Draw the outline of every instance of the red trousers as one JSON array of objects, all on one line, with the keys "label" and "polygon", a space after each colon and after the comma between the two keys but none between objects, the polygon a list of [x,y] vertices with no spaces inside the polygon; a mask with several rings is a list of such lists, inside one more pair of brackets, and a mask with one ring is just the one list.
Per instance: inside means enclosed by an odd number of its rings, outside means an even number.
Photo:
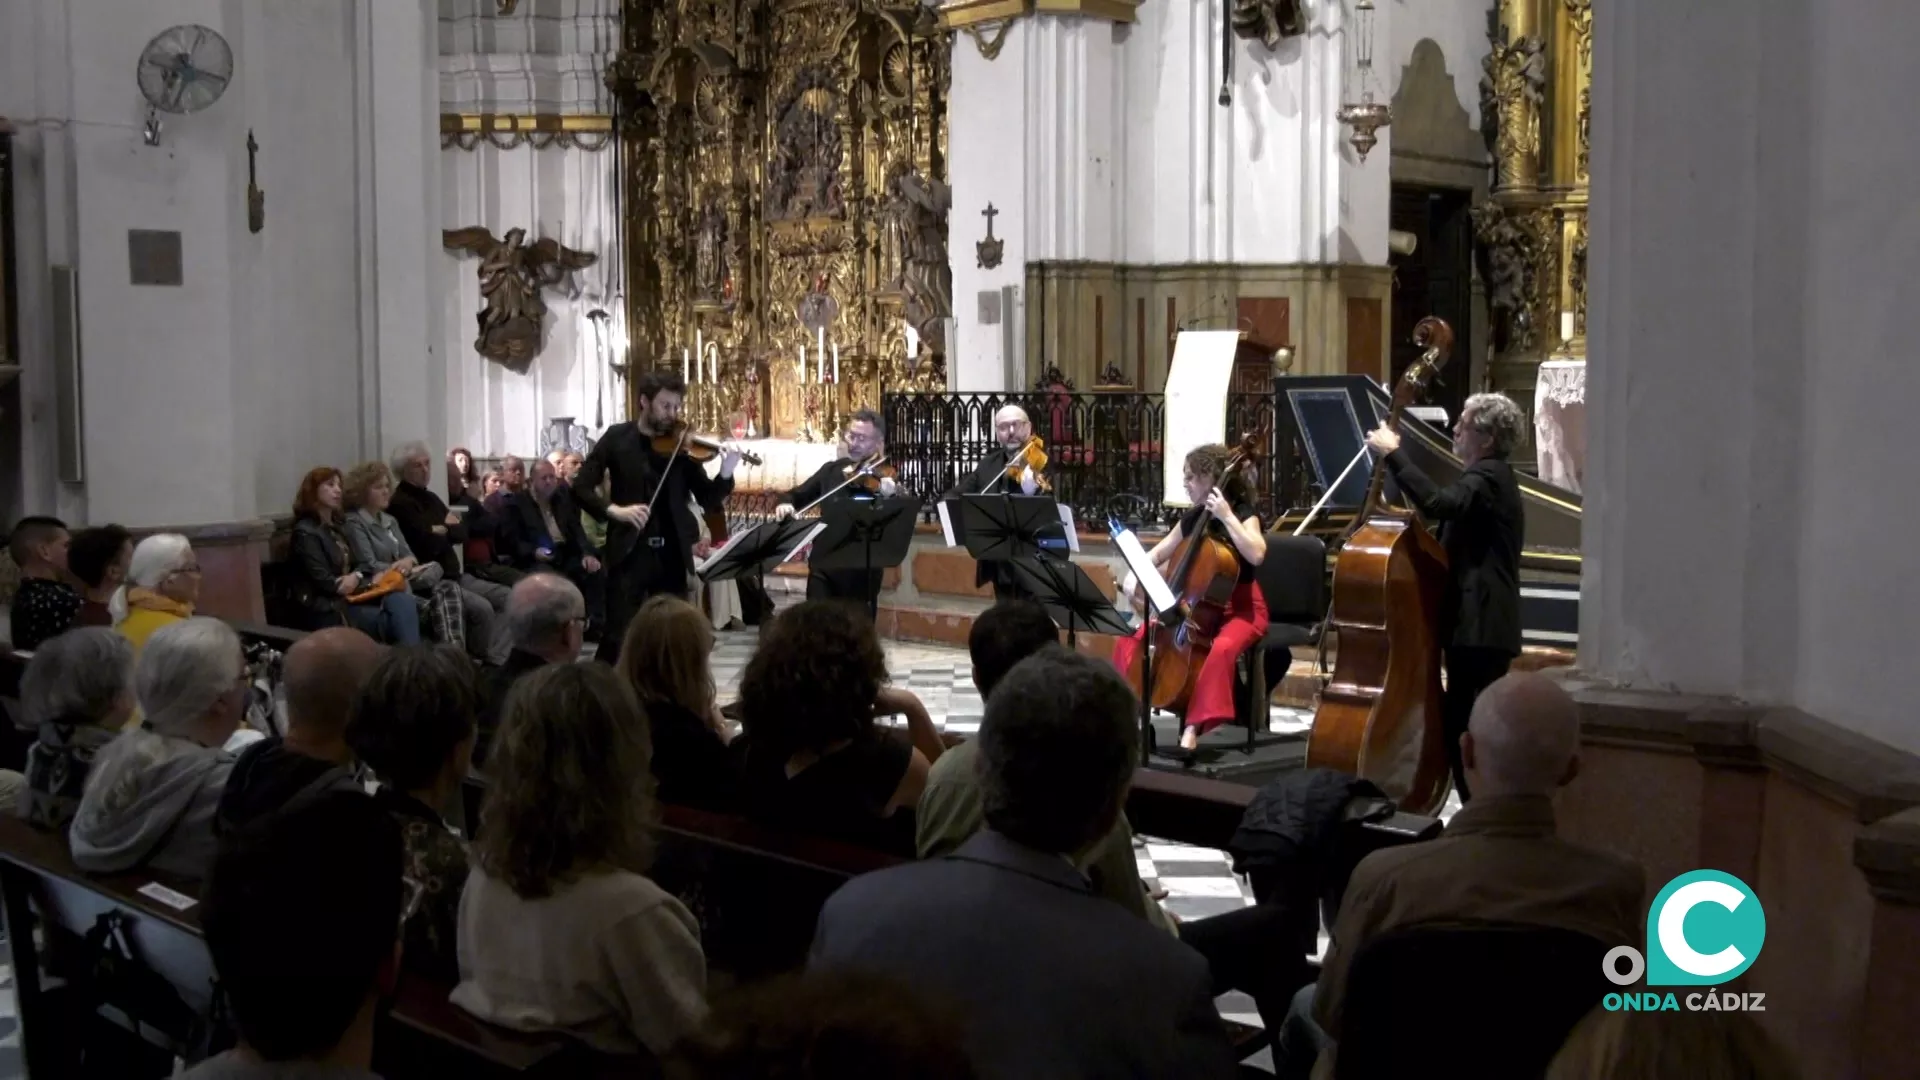
[{"label": "red trousers", "polygon": [[[1234,717],[1234,678],[1236,661],[1250,646],[1257,646],[1267,630],[1269,621],[1264,599],[1256,583],[1241,583],[1233,592],[1227,616],[1200,670],[1184,721],[1202,734]],[[1145,631],[1144,627],[1132,636],[1116,643],[1113,655],[1114,664],[1124,674],[1131,665]]]}]

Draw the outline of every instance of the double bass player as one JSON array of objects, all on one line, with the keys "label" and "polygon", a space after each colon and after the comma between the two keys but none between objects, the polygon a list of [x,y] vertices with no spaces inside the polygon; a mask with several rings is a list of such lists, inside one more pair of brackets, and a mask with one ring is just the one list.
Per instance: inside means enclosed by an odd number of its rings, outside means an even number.
[{"label": "double bass player", "polygon": [[1426,517],[1439,523],[1439,539],[1448,556],[1449,579],[1438,629],[1444,655],[1446,686],[1441,708],[1446,752],[1453,781],[1463,801],[1470,797],[1461,763],[1460,737],[1467,729],[1474,702],[1486,687],[1505,674],[1521,647],[1518,570],[1524,523],[1520,489],[1507,459],[1520,437],[1524,415],[1512,400],[1495,392],[1469,396],[1453,427],[1453,450],[1465,466],[1458,479],[1444,487],[1438,486],[1402,452],[1400,435],[1385,424],[1368,434],[1368,445],[1383,456],[1388,470],[1413,505]]}]

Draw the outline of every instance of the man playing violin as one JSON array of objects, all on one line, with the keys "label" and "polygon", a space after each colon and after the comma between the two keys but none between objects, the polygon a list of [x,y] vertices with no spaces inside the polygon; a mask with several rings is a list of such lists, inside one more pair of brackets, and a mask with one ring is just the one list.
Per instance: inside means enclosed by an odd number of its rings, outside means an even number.
[{"label": "man playing violin", "polygon": [[[678,374],[666,369],[642,374],[634,388],[638,411],[636,419],[612,425],[590,452],[572,483],[573,496],[591,516],[608,524],[604,556],[606,571],[606,630],[594,658],[610,664],[616,661],[627,625],[640,606],[653,595],[665,593],[684,597],[688,593],[693,544],[686,538],[699,536],[694,504],[710,510],[722,509],[734,486],[733,473],[739,462],[739,452],[728,447],[721,455],[718,478],[709,476],[703,464],[682,452],[661,452],[654,440],[678,429],[686,384]],[[598,491],[603,476],[611,480],[608,497]]]},{"label": "man playing violin", "polygon": [[[1232,545],[1240,568],[1225,618],[1203,662],[1183,722],[1180,747],[1188,752],[1196,749],[1200,735],[1234,718],[1235,666],[1240,654],[1263,639],[1270,618],[1255,575],[1266,554],[1266,540],[1244,476],[1236,472],[1222,486],[1219,479],[1228,472],[1229,450],[1221,444],[1206,444],[1191,450],[1183,461],[1183,480],[1192,506],[1148,554],[1161,575],[1173,574],[1184,541],[1200,529]],[[1130,668],[1145,632],[1144,626],[1133,636],[1116,642],[1112,661],[1123,674]],[[1168,581],[1177,594],[1183,583]]]},{"label": "man playing violin", "polygon": [[1518,571],[1524,520],[1520,489],[1507,458],[1521,435],[1523,416],[1516,403],[1496,392],[1469,396],[1454,426],[1453,450],[1464,466],[1455,482],[1440,488],[1400,450],[1400,435],[1383,425],[1368,436],[1369,447],[1385,456],[1386,466],[1404,493],[1424,516],[1439,523],[1439,538],[1449,561],[1449,585],[1441,610],[1444,625],[1438,627],[1447,677],[1442,706],[1444,739],[1456,790],[1464,801],[1469,798],[1459,745],[1479,693],[1506,673],[1521,644]]},{"label": "man playing violin", "polygon": [[[1039,490],[1043,477],[1023,464],[1012,476],[1009,472],[1032,438],[1032,424],[1025,410],[1015,404],[1000,409],[994,416],[996,447],[985,454],[974,471],[941,496],[941,501],[948,501],[964,495],[1017,493],[1034,496]],[[992,581],[997,599],[1029,599],[1029,595],[1008,566],[997,561],[981,561],[976,570],[976,588]]]},{"label": "man playing violin", "polygon": [[[777,518],[790,518],[798,511],[824,499],[828,503],[846,499],[866,500],[892,497],[898,488],[892,476],[860,476],[862,467],[880,456],[884,446],[885,424],[877,412],[865,408],[855,411],[844,435],[846,455],[824,464],[816,473],[786,494],[776,509]],[[807,599],[840,598],[855,600],[868,609],[881,586],[883,571],[848,570],[826,571],[809,569]]]}]

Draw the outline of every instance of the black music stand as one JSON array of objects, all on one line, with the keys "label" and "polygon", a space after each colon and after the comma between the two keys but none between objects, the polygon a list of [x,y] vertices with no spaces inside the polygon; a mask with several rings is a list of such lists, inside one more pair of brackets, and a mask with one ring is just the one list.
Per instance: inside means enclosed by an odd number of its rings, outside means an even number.
[{"label": "black music stand", "polygon": [[967,495],[959,498],[960,512],[956,527],[956,538],[977,561],[1010,561],[1032,557],[1048,545],[1047,541],[1064,535],[1057,502],[1052,496],[998,495]]},{"label": "black music stand", "polygon": [[909,550],[922,502],[909,496],[874,499],[832,499],[823,506],[821,519],[827,527],[815,541],[808,568],[825,571],[863,571],[867,575],[869,612],[877,620],[877,592],[870,587],[875,572],[902,564]]},{"label": "black music stand", "polygon": [[765,522],[729,540],[697,573],[702,582],[724,581],[760,575],[787,560],[795,549],[815,530],[821,528],[820,523],[812,520],[789,519]]},{"label": "black music stand", "polygon": [[1046,610],[1056,623],[1067,630],[1069,647],[1076,646],[1078,629],[1124,637],[1132,633],[1131,625],[1115,609],[1111,598],[1104,594],[1081,566],[1071,561],[1042,553],[1035,558],[1014,560],[1009,564],[1017,580]]},{"label": "black music stand", "polygon": [[[1140,706],[1139,718],[1142,744],[1142,763],[1147,762],[1157,755],[1156,738],[1152,723],[1152,665],[1155,630],[1165,617],[1183,618],[1178,603],[1164,611],[1157,611],[1149,597],[1146,607],[1143,632],[1139,644],[1141,652],[1141,685],[1137,690]],[[1143,582],[1150,580],[1148,576],[1164,581],[1158,570],[1151,565],[1149,553],[1142,544],[1138,560],[1118,543],[1121,533],[1130,533],[1115,521],[1110,523],[1110,531],[1125,562],[1136,579]]]}]

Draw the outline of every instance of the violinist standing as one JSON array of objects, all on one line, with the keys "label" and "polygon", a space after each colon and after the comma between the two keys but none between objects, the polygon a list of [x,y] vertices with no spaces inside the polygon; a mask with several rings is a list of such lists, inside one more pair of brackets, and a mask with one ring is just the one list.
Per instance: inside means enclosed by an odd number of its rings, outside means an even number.
[{"label": "violinist standing", "polygon": [[1460,736],[1467,731],[1473,705],[1481,691],[1505,674],[1521,647],[1519,563],[1525,521],[1519,486],[1507,458],[1521,435],[1522,413],[1515,403],[1499,393],[1481,393],[1468,397],[1454,426],[1453,450],[1465,466],[1457,480],[1443,488],[1435,484],[1400,449],[1400,435],[1383,425],[1368,436],[1369,447],[1385,455],[1386,466],[1410,501],[1426,517],[1439,523],[1439,538],[1449,560],[1449,586],[1441,608],[1442,625],[1439,629],[1447,680],[1442,705],[1444,739],[1455,786],[1464,802],[1470,797],[1462,765]]},{"label": "violinist standing", "polygon": [[[731,449],[721,455],[719,477],[710,477],[702,463],[682,454],[662,453],[653,440],[677,429],[686,385],[677,373],[651,370],[640,377],[635,387],[637,419],[612,425],[591,450],[571,486],[575,499],[591,516],[608,524],[604,556],[607,571],[606,630],[594,658],[610,664],[616,661],[628,623],[647,598],[661,593],[687,597],[693,548],[685,537],[699,535],[693,505],[719,510],[734,487],[733,474],[740,457]],[[610,480],[609,496],[602,497],[598,491],[603,475]]]},{"label": "violinist standing", "polygon": [[[775,513],[781,519],[792,517],[798,508],[803,508],[834,492],[826,502],[893,497],[898,487],[892,477],[880,477],[871,487],[864,483],[846,483],[862,464],[882,452],[885,434],[884,422],[876,411],[862,408],[854,413],[845,433],[846,456],[830,461],[784,496]],[[809,568],[807,599],[843,598],[857,601],[868,610],[881,587],[883,570],[822,571]]]},{"label": "violinist standing", "polygon": [[[1184,540],[1201,528],[1232,546],[1240,569],[1224,620],[1202,664],[1183,722],[1180,746],[1189,752],[1197,748],[1199,735],[1234,718],[1235,662],[1244,651],[1260,642],[1269,626],[1268,610],[1256,578],[1256,567],[1265,560],[1266,540],[1244,476],[1236,472],[1220,487],[1220,478],[1228,473],[1229,451],[1224,445],[1207,444],[1190,451],[1183,462],[1183,479],[1192,507],[1148,554],[1163,576],[1176,570],[1174,561]],[[1117,670],[1127,672],[1146,632],[1144,626],[1131,637],[1116,642],[1113,657]],[[1181,583],[1170,581],[1177,593]]]},{"label": "violinist standing", "polygon": [[[943,502],[965,495],[1019,493],[1032,496],[1038,492],[1041,478],[1030,468],[1022,467],[1017,477],[1008,477],[1009,468],[1027,445],[1032,435],[1032,423],[1023,408],[1009,404],[995,414],[994,421],[997,446],[984,455],[974,471],[941,496]],[[1031,595],[1019,582],[1008,565],[999,561],[980,561],[976,573],[976,587],[992,583],[997,599],[1027,599]]]}]

